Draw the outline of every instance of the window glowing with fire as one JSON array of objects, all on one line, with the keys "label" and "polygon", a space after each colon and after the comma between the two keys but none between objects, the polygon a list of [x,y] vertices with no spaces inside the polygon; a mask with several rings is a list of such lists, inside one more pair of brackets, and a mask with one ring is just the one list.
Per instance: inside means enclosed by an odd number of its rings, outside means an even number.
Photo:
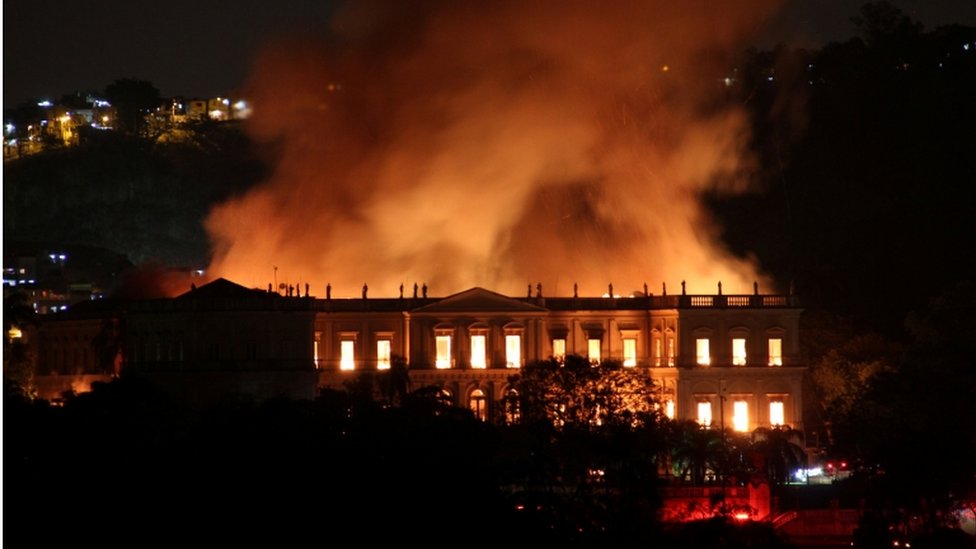
[{"label": "window glowing with fire", "polygon": [[733,429],[738,432],[744,432],[748,431],[749,424],[748,409],[748,403],[744,400],[735,400],[733,403],[733,416],[732,420],[733,424]]},{"label": "window glowing with fire", "polygon": [[705,427],[709,427],[712,422],[712,406],[710,401],[699,401],[697,404],[697,421],[700,426]]},{"label": "window glowing with fire", "polygon": [[623,341],[623,365],[626,367],[633,367],[637,365],[637,342],[636,338],[625,338]]},{"label": "window glowing with fire", "polygon": [[734,338],[732,341],[732,364],[736,366],[743,366],[747,364],[746,345],[746,340],[743,338]]},{"label": "window glowing with fire", "polygon": [[354,340],[342,340],[340,343],[340,370],[350,371],[355,369],[354,348]]},{"label": "window glowing with fire", "polygon": [[505,335],[506,347],[506,368],[520,368],[521,364],[521,336],[516,334]]},{"label": "window glowing with fire", "polygon": [[768,342],[769,366],[783,366],[782,343],[782,339],[778,338],[770,338]]},{"label": "window glowing with fire", "polygon": [[382,370],[390,369],[391,365],[391,341],[387,339],[380,340],[377,340],[377,369]]},{"label": "window glowing with fire", "polygon": [[435,361],[435,367],[438,369],[447,369],[451,368],[451,335],[437,335],[435,338],[436,356]]},{"label": "window glowing with fire", "polygon": [[711,361],[710,352],[710,342],[708,338],[698,338],[696,341],[696,364],[704,366],[710,365]]},{"label": "window glowing with fire", "polygon": [[481,334],[471,335],[471,368],[484,369],[487,367],[486,352],[486,335]]},{"label": "window glowing with fire", "polygon": [[785,411],[784,402],[780,400],[770,401],[769,410],[769,418],[771,426],[781,426],[785,424]]}]

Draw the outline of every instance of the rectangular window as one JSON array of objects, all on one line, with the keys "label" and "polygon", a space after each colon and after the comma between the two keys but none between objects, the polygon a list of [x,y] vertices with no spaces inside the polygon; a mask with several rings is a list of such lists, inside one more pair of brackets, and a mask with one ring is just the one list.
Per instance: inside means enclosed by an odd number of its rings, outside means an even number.
[{"label": "rectangular window", "polygon": [[769,409],[769,418],[771,426],[780,426],[785,424],[785,416],[784,403],[781,401],[771,401]]},{"label": "rectangular window", "polygon": [[703,427],[709,427],[712,422],[712,406],[710,401],[701,401],[697,403],[697,423]]},{"label": "rectangular window", "polygon": [[637,340],[634,338],[625,338],[623,341],[623,365],[626,367],[633,367],[637,365]]},{"label": "rectangular window", "polygon": [[340,343],[340,370],[355,370],[354,347],[354,340],[342,340]]},{"label": "rectangular window", "polygon": [[313,354],[315,367],[317,369],[321,367],[320,346],[321,336],[321,332],[314,332],[313,350]]},{"label": "rectangular window", "polygon": [[511,334],[505,336],[506,346],[506,367],[511,368],[520,368],[521,364],[521,336]]},{"label": "rectangular window", "polygon": [[783,366],[782,345],[782,339],[778,338],[770,338],[768,342],[769,366]]},{"label": "rectangular window", "polygon": [[711,360],[709,347],[710,345],[709,339],[705,338],[700,338],[696,340],[696,364],[704,366],[710,365]]},{"label": "rectangular window", "polygon": [[561,362],[565,359],[566,353],[566,340],[562,338],[552,339],[553,353],[553,357]]},{"label": "rectangular window", "polygon": [[748,431],[749,422],[748,413],[748,403],[744,400],[735,400],[733,403],[733,430],[740,432],[744,432]]},{"label": "rectangular window", "polygon": [[601,339],[588,339],[588,358],[591,364],[596,365],[600,363],[601,359]]},{"label": "rectangular window", "polygon": [[670,368],[675,366],[675,341],[673,337],[668,337],[667,356],[667,364]]},{"label": "rectangular window", "polygon": [[662,363],[662,342],[660,337],[654,337],[654,363],[655,367],[660,367]]},{"label": "rectangular window", "polygon": [[377,370],[388,370],[391,366],[391,341],[387,339],[377,340]]},{"label": "rectangular window", "polygon": [[736,366],[743,366],[747,364],[746,347],[746,340],[743,338],[734,338],[732,341],[732,364]]},{"label": "rectangular window", "polygon": [[674,400],[670,399],[666,401],[665,412],[666,416],[670,419],[674,419],[675,415],[675,405]]},{"label": "rectangular window", "polygon": [[436,352],[435,367],[438,369],[447,369],[451,368],[451,335],[437,335],[435,339],[436,345]]},{"label": "rectangular window", "polygon": [[471,335],[471,355],[470,362],[472,368],[480,369],[484,369],[487,367],[486,352],[486,335]]}]

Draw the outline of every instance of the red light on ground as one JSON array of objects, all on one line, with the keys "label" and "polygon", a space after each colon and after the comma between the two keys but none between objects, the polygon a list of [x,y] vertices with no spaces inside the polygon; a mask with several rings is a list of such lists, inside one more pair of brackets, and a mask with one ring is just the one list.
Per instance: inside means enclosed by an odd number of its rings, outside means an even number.
[{"label": "red light on ground", "polygon": [[733,515],[734,518],[739,521],[744,521],[749,519],[750,517],[749,513],[745,512],[738,512]]}]

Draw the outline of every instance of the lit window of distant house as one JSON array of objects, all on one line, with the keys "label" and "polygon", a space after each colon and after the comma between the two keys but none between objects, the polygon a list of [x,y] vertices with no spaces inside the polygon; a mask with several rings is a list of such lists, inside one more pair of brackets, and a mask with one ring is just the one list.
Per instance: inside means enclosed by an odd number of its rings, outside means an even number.
[{"label": "lit window of distant house", "polygon": [[668,337],[667,344],[667,366],[671,367],[675,366],[675,341],[674,337]]},{"label": "lit window of distant house", "polygon": [[469,406],[476,418],[482,421],[487,421],[487,409],[485,393],[479,389],[475,389],[470,393],[469,402]]},{"label": "lit window of distant house", "polygon": [[710,401],[699,401],[697,404],[697,423],[703,427],[709,427],[712,422],[712,406]]},{"label": "lit window of distant house", "polygon": [[746,339],[742,338],[734,338],[732,341],[732,364],[736,366],[743,366],[747,364],[746,347]]},{"label": "lit window of distant house", "polygon": [[623,341],[623,358],[624,356],[623,365],[626,367],[633,367],[637,365],[637,342],[636,338],[625,338]]},{"label": "lit window of distant house", "polygon": [[768,342],[769,366],[783,366],[782,343],[782,338],[770,338]]},{"label": "lit window of distant house", "polygon": [[355,370],[355,365],[354,352],[355,342],[352,340],[342,340],[340,343],[340,370]]},{"label": "lit window of distant house", "polygon": [[659,336],[655,336],[653,341],[654,349],[654,363],[655,367],[660,367],[662,363],[662,341]]},{"label": "lit window of distant house", "polygon": [[588,340],[588,358],[591,364],[596,365],[600,363],[601,359],[601,340],[599,339],[592,338]]},{"label": "lit window of distant house", "polygon": [[505,336],[506,348],[506,368],[520,368],[521,364],[521,336],[516,334],[510,334]]},{"label": "lit window of distant house", "polygon": [[698,338],[696,341],[696,364],[706,366],[711,363],[710,350],[710,342],[708,338]]},{"label": "lit window of distant house", "polygon": [[773,426],[780,426],[785,424],[785,410],[783,401],[778,400],[770,401],[769,414],[770,424]]},{"label": "lit window of distant house", "polygon": [[674,419],[675,415],[675,405],[674,400],[670,399],[666,401],[665,412],[666,416],[670,419]]},{"label": "lit window of distant house", "polygon": [[391,368],[391,341],[388,339],[377,340],[377,370],[386,370]]},{"label": "lit window of distant house", "polygon": [[748,431],[749,422],[748,411],[748,403],[744,400],[735,400],[733,403],[733,428],[735,431],[742,432]]},{"label": "lit window of distant house", "polygon": [[553,357],[561,362],[565,359],[566,353],[566,340],[563,338],[556,338],[552,340],[553,352]]},{"label": "lit window of distant house", "polygon": [[482,334],[471,335],[471,368],[484,369],[487,367],[486,352],[486,340],[487,336]]},{"label": "lit window of distant house", "polygon": [[452,367],[451,354],[451,335],[437,335],[435,338],[436,353],[435,362],[435,367],[438,369],[448,369]]}]

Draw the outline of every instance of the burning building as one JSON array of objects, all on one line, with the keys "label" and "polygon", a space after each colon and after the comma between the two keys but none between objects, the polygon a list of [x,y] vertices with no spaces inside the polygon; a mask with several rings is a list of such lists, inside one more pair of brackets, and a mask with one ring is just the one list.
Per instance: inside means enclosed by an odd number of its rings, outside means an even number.
[{"label": "burning building", "polygon": [[387,370],[399,356],[406,360],[411,388],[434,386],[456,406],[468,408],[486,422],[503,417],[503,402],[513,389],[508,378],[531,362],[580,355],[595,363],[609,359],[646,372],[659,391],[659,401],[667,416],[740,431],[779,425],[802,429],[802,377],[805,370],[799,353],[798,328],[800,311],[795,296],[753,293],[697,295],[637,292],[625,297],[608,292],[604,297],[544,296],[540,285],[518,298],[476,287],[445,297],[429,297],[426,286],[392,297],[370,298],[366,284],[359,298],[336,298],[328,287],[324,300],[293,288],[283,295],[269,290],[248,289],[222,278],[173,298],[99,303],[46,319],[39,330],[39,361],[36,378],[40,395],[53,398],[59,391],[110,377],[126,367],[197,401],[228,395],[313,397],[319,387],[341,387],[362,373]]}]

